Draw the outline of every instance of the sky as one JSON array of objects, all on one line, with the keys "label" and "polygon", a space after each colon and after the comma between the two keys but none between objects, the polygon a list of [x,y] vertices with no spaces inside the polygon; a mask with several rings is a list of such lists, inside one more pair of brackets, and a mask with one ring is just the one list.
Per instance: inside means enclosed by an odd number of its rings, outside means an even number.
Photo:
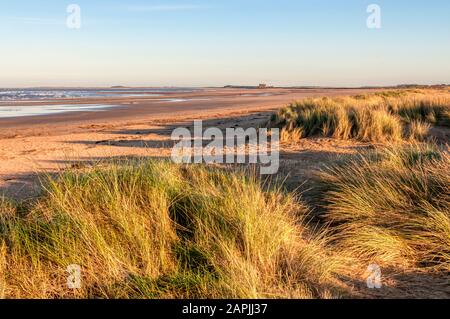
[{"label": "sky", "polygon": [[[450,0],[240,0],[128,0],[39,0],[0,0],[0,87],[59,86],[190,86],[256,85],[262,82],[278,86],[308,85],[327,86],[358,86],[377,85],[450,83]],[[367,28],[367,6],[377,4],[381,9],[381,29]],[[81,8],[81,25],[79,29],[68,28],[66,21],[69,15],[66,7],[75,3]]]}]

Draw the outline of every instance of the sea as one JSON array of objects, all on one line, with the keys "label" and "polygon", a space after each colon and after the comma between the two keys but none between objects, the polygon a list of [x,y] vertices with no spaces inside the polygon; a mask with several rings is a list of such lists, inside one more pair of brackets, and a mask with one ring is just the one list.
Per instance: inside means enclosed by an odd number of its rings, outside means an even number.
[{"label": "sea", "polygon": [[[100,89],[40,89],[32,88],[30,89],[0,89],[0,118],[10,118],[28,116],[34,116],[83,111],[87,112],[99,111],[123,105],[105,104],[72,104],[68,101],[66,103],[54,104],[55,100],[66,99],[79,99],[100,98],[123,97],[161,97],[160,101],[175,103],[185,101],[185,99],[168,98],[167,93],[189,93],[198,90],[190,88],[122,88]],[[50,104],[45,104],[45,102],[53,102]],[[40,103],[35,105],[33,102]]]}]

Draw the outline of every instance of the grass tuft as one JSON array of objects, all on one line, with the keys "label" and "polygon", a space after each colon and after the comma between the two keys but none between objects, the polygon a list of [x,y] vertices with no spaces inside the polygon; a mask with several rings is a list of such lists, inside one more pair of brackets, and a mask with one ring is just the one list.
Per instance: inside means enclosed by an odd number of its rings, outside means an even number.
[{"label": "grass tuft", "polygon": [[[332,294],[328,288],[333,280],[334,259],[328,259],[322,240],[314,237],[303,224],[303,216],[308,212],[292,194],[284,194],[280,189],[265,189],[255,177],[248,174],[227,172],[200,166],[178,166],[168,162],[142,161],[101,165],[87,170],[66,172],[46,183],[46,193],[38,202],[28,206],[26,214],[18,215],[4,202],[0,222],[0,265],[5,284],[3,294],[9,297],[32,298],[72,297],[81,298],[264,298],[294,297],[299,298]],[[67,288],[65,270],[69,264],[79,264],[82,269],[82,289],[73,291]]]},{"label": "grass tuft", "polygon": [[269,125],[281,128],[285,142],[291,137],[294,142],[300,137],[322,136],[340,139],[354,139],[367,142],[378,142],[399,141],[403,139],[412,139],[423,140],[427,134],[430,125],[450,126],[450,94],[440,91],[425,90],[421,91],[390,91],[352,97],[324,98],[309,99],[291,104],[278,112],[271,120]]},{"label": "grass tuft", "polygon": [[366,260],[373,260],[384,265],[399,265],[450,270],[450,175],[450,158],[447,150],[441,150],[435,147],[415,145],[405,148],[390,148],[372,152],[348,163],[330,168],[320,175],[322,182],[326,184],[327,218],[334,226],[335,237],[341,249],[352,256]]}]

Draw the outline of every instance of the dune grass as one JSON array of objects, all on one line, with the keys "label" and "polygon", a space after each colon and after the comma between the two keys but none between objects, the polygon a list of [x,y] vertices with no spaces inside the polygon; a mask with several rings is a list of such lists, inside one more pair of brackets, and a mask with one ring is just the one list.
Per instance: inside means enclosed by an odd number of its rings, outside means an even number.
[{"label": "dune grass", "polygon": [[418,121],[435,125],[450,127],[450,94],[442,94],[436,93],[434,94],[421,94],[423,95],[412,94],[399,99],[387,99],[386,103],[387,103],[389,110],[393,113],[398,115],[407,122]]},{"label": "dune grass", "polygon": [[432,90],[414,91],[390,91],[351,97],[325,98],[309,99],[291,104],[278,112],[271,120],[269,125],[277,127],[282,130],[283,141],[296,141],[300,138],[315,136],[332,137],[338,139],[354,139],[367,142],[393,142],[408,139],[416,139],[421,140],[425,139],[428,132],[428,125],[450,126],[450,95],[446,91]]},{"label": "dune grass", "polygon": [[327,208],[326,219],[333,224],[331,228],[340,251],[358,259],[377,262],[381,265],[420,268],[431,268],[450,271],[450,157],[447,150],[424,145],[414,145],[404,148],[387,148],[362,155],[348,163],[335,166],[319,174],[320,183],[324,184],[325,193],[323,197]]},{"label": "dune grass", "polygon": [[[310,210],[295,193],[287,193],[275,185],[264,184],[249,171],[233,171],[203,166],[178,165],[162,161],[138,160],[99,164],[94,167],[63,172],[56,178],[49,178],[39,200],[18,205],[0,197],[0,296],[8,298],[328,298],[352,295],[352,289],[341,279],[362,280],[355,275],[372,263],[400,270],[450,272],[450,160],[448,150],[424,144],[412,144],[408,147],[389,147],[361,153],[317,173],[316,187],[321,191],[318,205],[326,212],[321,220],[311,220]],[[82,272],[82,288],[74,290],[67,288],[67,265],[80,264]]]},{"label": "dune grass", "polygon": [[[305,298],[335,296],[332,290],[334,260],[324,249],[323,240],[309,232],[303,221],[307,209],[291,194],[286,194],[276,188],[263,188],[258,180],[250,174],[225,172],[199,166],[178,166],[167,162],[144,161],[109,164],[84,171],[66,172],[46,183],[46,191],[38,201],[19,210],[5,200],[0,201],[0,272],[2,286],[0,291],[4,297],[29,298],[194,298]],[[66,267],[76,263],[82,268],[82,289],[68,290]]]},{"label": "dune grass", "polygon": [[[94,166],[63,171],[56,177],[49,177],[43,184],[43,193],[37,200],[17,204],[0,196],[0,297],[11,298],[327,298],[353,295],[352,288],[346,284],[362,280],[357,273],[372,263],[401,272],[405,270],[444,273],[450,272],[450,159],[448,147],[415,142],[425,140],[432,125],[448,126],[449,102],[447,94],[440,91],[402,90],[351,97],[312,99],[299,102],[281,110],[271,124],[282,128],[281,139],[286,142],[316,135],[375,142],[405,142],[400,144],[379,145],[373,150],[349,156],[318,172],[312,184],[317,198],[304,203],[296,192],[288,192],[276,183],[263,183],[254,172],[209,167],[202,165],[178,165],[164,161],[141,159],[99,163]],[[67,267],[74,264],[81,265],[81,289],[69,289],[67,285]],[[319,219],[310,211],[323,211]]]}]

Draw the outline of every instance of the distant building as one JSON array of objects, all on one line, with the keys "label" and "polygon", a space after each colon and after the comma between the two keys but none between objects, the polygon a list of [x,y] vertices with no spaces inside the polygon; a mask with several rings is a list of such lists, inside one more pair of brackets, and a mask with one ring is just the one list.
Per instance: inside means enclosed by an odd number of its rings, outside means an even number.
[{"label": "distant building", "polygon": [[265,89],[272,88],[275,86],[270,86],[266,84],[262,83],[257,86],[250,86],[232,85],[227,85],[223,87],[225,88],[242,89]]}]

